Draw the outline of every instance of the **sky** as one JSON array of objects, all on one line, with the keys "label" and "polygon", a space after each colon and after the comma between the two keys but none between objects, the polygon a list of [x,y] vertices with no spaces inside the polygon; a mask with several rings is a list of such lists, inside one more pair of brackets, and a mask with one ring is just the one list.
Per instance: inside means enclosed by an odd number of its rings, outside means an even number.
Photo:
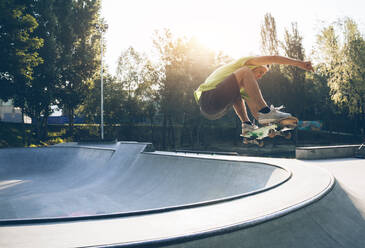
[{"label": "sky", "polygon": [[129,0],[102,0],[102,7],[101,14],[109,27],[105,35],[106,49],[104,60],[108,67],[110,73],[115,74],[118,58],[123,51],[131,46],[140,52],[151,53],[153,45],[152,38],[155,30],[170,29],[176,37],[194,37],[204,45],[216,51],[221,51],[234,58],[250,55],[260,55],[260,30],[266,13],[270,13],[275,18],[279,40],[282,40],[285,29],[290,29],[292,23],[296,21],[300,34],[303,38],[303,44],[306,54],[309,55],[316,40],[316,36],[324,26],[345,17],[350,17],[357,23],[361,32],[365,35],[365,0],[305,0],[301,1],[291,0],[220,0]]}]

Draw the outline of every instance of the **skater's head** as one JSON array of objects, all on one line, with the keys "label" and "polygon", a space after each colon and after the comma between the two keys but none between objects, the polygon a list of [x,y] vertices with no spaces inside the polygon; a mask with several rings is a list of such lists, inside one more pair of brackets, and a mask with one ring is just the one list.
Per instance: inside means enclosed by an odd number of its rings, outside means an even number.
[{"label": "skater's head", "polygon": [[263,75],[268,72],[269,68],[269,67],[265,65],[261,65],[261,66],[256,67],[253,69],[252,70],[256,78],[257,79],[263,78],[262,77]]}]

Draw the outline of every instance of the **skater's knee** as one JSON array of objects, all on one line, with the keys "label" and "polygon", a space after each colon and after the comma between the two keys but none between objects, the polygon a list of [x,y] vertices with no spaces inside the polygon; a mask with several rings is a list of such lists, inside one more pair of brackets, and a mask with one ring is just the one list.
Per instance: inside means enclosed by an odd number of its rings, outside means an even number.
[{"label": "skater's knee", "polygon": [[[255,76],[252,70],[249,68],[245,66],[235,71],[234,74],[238,82],[241,82],[241,84],[244,84],[245,80],[246,82],[248,81],[255,80]],[[243,86],[245,85],[240,85]]]},{"label": "skater's knee", "polygon": [[248,67],[244,66],[245,67],[240,68],[235,71],[234,72],[235,77],[236,75],[237,80],[240,80],[246,77],[247,75],[252,74],[253,74],[252,69],[251,71]]}]

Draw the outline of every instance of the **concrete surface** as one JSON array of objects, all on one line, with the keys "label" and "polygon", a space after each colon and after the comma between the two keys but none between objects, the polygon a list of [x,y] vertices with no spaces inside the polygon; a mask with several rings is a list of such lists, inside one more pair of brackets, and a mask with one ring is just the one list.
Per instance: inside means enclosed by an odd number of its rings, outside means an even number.
[{"label": "concrete surface", "polygon": [[360,145],[338,145],[336,146],[328,146],[306,147],[297,147],[296,150],[296,157],[297,159],[308,160],[327,159],[340,158],[349,158],[354,157],[357,150],[359,149]]},{"label": "concrete surface", "polygon": [[[158,152],[142,152],[148,145],[141,143],[118,143],[100,147],[94,145],[82,146],[74,144],[58,147],[35,149],[0,149],[0,247],[182,247],[365,247],[365,183],[363,179],[365,164],[361,159],[345,159],[310,161],[232,156]],[[20,222],[25,218],[38,218],[38,222]],[[86,216],[96,215],[100,212],[100,218],[94,219]],[[106,215],[120,211],[120,215]]]},{"label": "concrete surface", "polygon": [[289,179],[291,173],[284,168],[257,163],[214,160],[197,158],[179,157],[141,153],[145,148],[146,144],[121,143],[117,145],[99,148],[76,146],[61,146],[44,148],[4,149],[0,150],[0,220],[14,220],[103,215],[110,214],[122,214],[196,204],[236,197],[271,188]]}]

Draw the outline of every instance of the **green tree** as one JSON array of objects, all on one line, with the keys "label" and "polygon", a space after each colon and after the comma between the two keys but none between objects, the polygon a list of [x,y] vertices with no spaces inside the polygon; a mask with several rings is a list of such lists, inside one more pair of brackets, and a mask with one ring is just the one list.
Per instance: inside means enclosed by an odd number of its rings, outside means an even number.
[{"label": "green tree", "polygon": [[58,105],[68,115],[70,122],[69,121],[70,132],[72,135],[73,122],[75,115],[74,111],[84,101],[92,86],[92,82],[100,66],[100,35],[97,26],[105,26],[99,18],[100,6],[100,0],[84,1],[69,0],[65,1],[58,0],[55,5],[59,27],[57,35],[60,43],[60,55],[57,65],[60,70],[60,78],[56,90]]},{"label": "green tree", "polygon": [[129,117],[124,120],[132,125],[137,114],[141,114],[147,116],[150,120],[151,126],[152,128],[153,119],[156,112],[156,105],[155,103],[158,97],[157,92],[160,86],[160,72],[156,65],[144,54],[138,52],[132,47],[131,47],[121,53],[118,61],[117,74],[117,79],[122,89],[127,96],[126,102],[124,104],[124,108]]},{"label": "green tree", "polygon": [[279,41],[277,37],[276,23],[274,18],[270,13],[266,13],[264,17],[264,24],[261,25],[261,33],[260,31],[261,37],[261,50],[264,56],[265,55],[279,55]]},{"label": "green tree", "polygon": [[208,77],[211,72],[224,62],[228,62],[229,58],[222,53],[217,54],[200,44],[196,38],[190,38],[192,39],[186,40],[184,54],[184,58],[181,69],[183,70],[183,76],[181,92],[182,102],[181,106],[179,108],[181,117],[182,129],[180,140],[181,147],[185,144],[193,145],[201,143],[200,138],[206,122],[203,116],[201,115],[199,107],[195,100],[193,93],[199,86]]},{"label": "green tree", "polygon": [[[282,71],[279,65],[271,65],[268,73],[259,81],[263,96],[267,101],[276,106],[283,104],[290,108],[290,99],[289,98],[290,94],[289,90],[291,87],[289,79],[283,75]],[[264,55],[279,55],[279,49],[282,43],[280,41],[277,36],[276,22],[273,16],[268,12],[264,17],[264,22],[261,26],[261,50]]]},{"label": "green tree", "polygon": [[312,76],[309,78],[307,78],[307,84],[309,84],[307,88],[308,94],[311,96],[310,101],[306,102],[307,106],[311,113],[310,117],[314,120],[331,120],[335,119],[336,107],[331,99],[330,93],[330,89],[327,83],[328,80],[325,72],[324,74],[324,69],[323,64],[318,64],[315,68],[315,73],[311,74]]},{"label": "green tree", "polygon": [[[317,53],[318,58],[321,59],[322,65],[321,71],[328,79],[328,85],[330,89],[331,98],[337,106],[347,113],[349,117],[357,119],[358,126],[362,126],[364,121],[365,103],[365,86],[364,82],[365,78],[365,41],[363,36],[358,29],[357,24],[349,17],[344,20],[324,28],[318,36],[317,41],[318,46]],[[338,34],[338,27],[342,29],[342,33]]]},{"label": "green tree", "polygon": [[[303,39],[299,32],[297,23],[292,23],[291,25],[291,29],[290,31],[286,29],[285,30],[284,38],[284,42],[281,43],[283,49],[286,56],[300,60],[304,60],[305,58],[305,53],[302,42]],[[285,66],[284,71],[289,77],[293,82],[303,82],[305,78],[305,71],[297,67],[293,66]]]},{"label": "green tree", "polygon": [[[0,99],[7,101],[7,100],[12,99],[15,106],[21,108],[22,112],[22,119],[28,105],[28,100],[32,86],[33,77],[35,68],[43,62],[42,58],[39,55],[39,50],[43,45],[43,39],[39,37],[36,32],[38,25],[33,8],[37,1],[26,1],[6,0],[0,2],[0,54],[1,58],[0,65]],[[25,126],[23,124],[23,143],[26,144]]]},{"label": "green tree", "polygon": [[10,0],[0,1],[0,54],[1,58],[0,65],[0,98],[5,101],[16,98],[15,105],[24,108],[26,90],[33,78],[34,68],[44,61],[38,55],[39,48],[43,46],[43,39],[35,35],[35,30],[38,26],[37,21],[32,12],[32,8],[30,6],[35,3],[29,0],[27,4],[22,1]]},{"label": "green tree", "polygon": [[[188,39],[185,37],[176,37],[168,30],[163,30],[155,33],[154,44],[160,57],[163,75],[160,90],[160,110],[163,116],[163,136],[162,145],[164,149],[170,146],[175,147],[177,141],[180,139],[180,146],[185,142],[190,142],[192,145],[201,143],[200,137],[204,136],[203,133],[206,122],[200,113],[199,108],[194,98],[193,93],[212,71],[221,65],[231,60],[221,52],[217,54],[202,46],[195,38]],[[182,127],[181,136],[177,135],[176,126]]]},{"label": "green tree", "polygon": [[185,48],[183,38],[174,38],[174,37],[170,30],[166,29],[162,31],[156,32],[153,42],[156,49],[159,55],[162,66],[162,71],[163,75],[159,92],[160,92],[160,110],[163,115],[163,121],[162,146],[165,150],[169,143],[174,147],[176,138],[175,135],[174,123],[180,118],[179,113],[181,113],[182,99],[181,94],[185,75],[183,69],[184,54]]},{"label": "green tree", "polygon": [[[294,66],[283,66],[282,71],[286,77],[288,77],[290,83],[288,86],[286,93],[287,96],[288,110],[295,114],[298,118],[303,119],[310,119],[309,115],[311,112],[310,105],[312,96],[309,94],[309,90],[311,82],[306,80],[306,73],[304,70]],[[302,42],[303,39],[299,32],[297,23],[291,23],[291,30],[285,29],[284,40],[282,43],[282,47],[284,51],[286,56],[300,60],[305,60],[305,53]]]},{"label": "green tree", "polygon": [[[104,116],[105,124],[109,125],[122,123],[126,118],[126,113],[123,105],[127,98],[126,92],[124,91],[122,86],[114,76],[108,74],[103,78],[104,86]],[[80,116],[83,116],[87,123],[100,123],[101,117],[100,118],[101,110],[101,90],[100,77],[96,77],[92,83],[92,87],[89,93],[86,97],[83,103],[77,109],[75,113]]]},{"label": "green tree", "polygon": [[55,87],[57,83],[59,72],[56,62],[59,55],[59,51],[56,34],[57,24],[57,19],[54,8],[55,2],[54,0],[38,0],[32,6],[32,10],[36,19],[39,24],[38,28],[35,30],[35,34],[44,40],[44,46],[39,49],[39,55],[44,62],[34,69],[33,78],[29,86],[25,88],[25,105],[24,112],[32,118],[32,123],[33,129],[36,134],[38,140],[46,138],[47,134],[47,118],[52,112],[51,105],[55,103]]}]

